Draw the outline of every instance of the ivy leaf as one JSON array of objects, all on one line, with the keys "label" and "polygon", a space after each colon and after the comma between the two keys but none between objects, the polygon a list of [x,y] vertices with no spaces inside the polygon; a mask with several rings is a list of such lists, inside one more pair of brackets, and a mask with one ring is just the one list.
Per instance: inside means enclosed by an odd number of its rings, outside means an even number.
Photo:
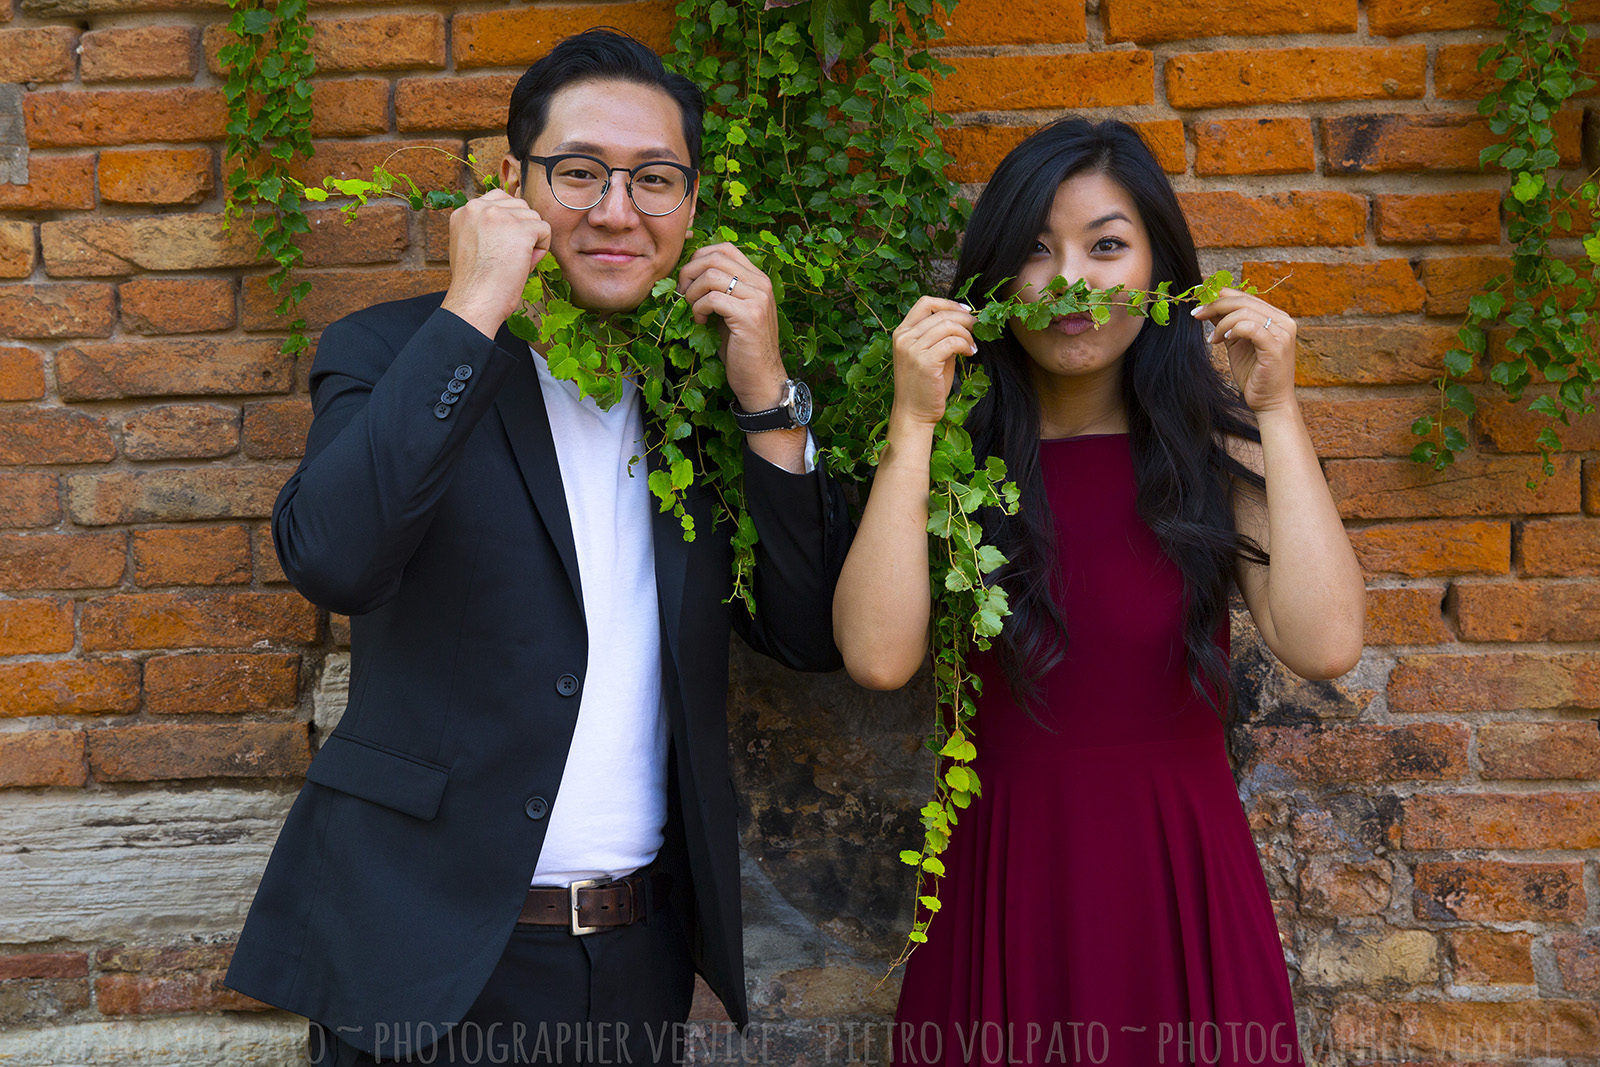
[{"label": "ivy leaf", "polygon": [[1529,171],[1519,171],[1511,189],[1512,194],[1519,202],[1527,203],[1533,200],[1545,188],[1545,182],[1543,176]]}]

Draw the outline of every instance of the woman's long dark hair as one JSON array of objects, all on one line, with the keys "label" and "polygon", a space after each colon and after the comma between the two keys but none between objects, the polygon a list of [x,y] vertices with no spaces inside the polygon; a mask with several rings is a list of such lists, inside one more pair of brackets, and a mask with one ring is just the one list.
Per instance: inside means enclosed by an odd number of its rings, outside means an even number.
[{"label": "woman's long dark hair", "polygon": [[[1264,563],[1262,549],[1236,532],[1232,500],[1241,483],[1259,492],[1263,479],[1230,456],[1224,441],[1229,436],[1260,442],[1253,416],[1239,395],[1211,363],[1200,323],[1180,309],[1165,328],[1146,321],[1122,360],[1120,380],[1136,477],[1138,512],[1183,576],[1185,595],[1184,637],[1189,675],[1197,693],[1216,704],[1216,694],[1226,692],[1227,661],[1212,638],[1224,619],[1236,560],[1241,556]],[[1082,173],[1104,173],[1131,195],[1152,245],[1152,288],[1167,280],[1178,293],[1202,281],[1194,241],[1166,175],[1136,132],[1125,123],[1067,118],[1044,127],[1012,150],[999,165],[976,205],[962,243],[952,293],[973,277],[970,293],[979,297],[1018,273],[1044,226],[1061,183]],[[1013,693],[1024,705],[1032,702],[1038,678],[1063,657],[1069,630],[1051,594],[1057,564],[1052,527],[1039,465],[1040,413],[1027,354],[1009,329],[995,342],[979,342],[979,357],[992,385],[966,420],[978,457],[1000,456],[1021,491],[1020,507],[1011,517],[994,510],[982,516],[986,535],[1011,561],[1000,574],[1013,612],[996,647]]]}]

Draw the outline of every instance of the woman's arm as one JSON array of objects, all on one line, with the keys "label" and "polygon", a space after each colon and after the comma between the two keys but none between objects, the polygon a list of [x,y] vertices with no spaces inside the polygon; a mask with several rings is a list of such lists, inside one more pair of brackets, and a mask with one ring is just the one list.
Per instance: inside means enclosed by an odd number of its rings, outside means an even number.
[{"label": "woman's arm", "polygon": [[975,319],[962,304],[925,296],[917,302],[894,333],[895,389],[887,440],[861,521],[841,573],[833,604],[834,636],[851,677],[864,687],[890,690],[904,685],[920,667],[928,651],[931,604],[927,531],[930,457],[934,432],[954,381],[955,359],[976,352],[970,331]]},{"label": "woman's arm", "polygon": [[1256,540],[1270,555],[1270,566],[1240,561],[1238,579],[1247,607],[1270,650],[1297,675],[1316,679],[1337,677],[1353,668],[1361,655],[1364,625],[1364,579],[1317,460],[1293,388],[1296,325],[1287,314],[1253,295],[1227,288],[1215,302],[1197,310],[1196,316],[1215,323],[1214,340],[1226,346],[1232,372],[1261,429],[1261,446],[1238,441],[1235,456],[1266,477],[1265,499],[1251,491],[1239,492],[1235,515],[1240,532]]}]

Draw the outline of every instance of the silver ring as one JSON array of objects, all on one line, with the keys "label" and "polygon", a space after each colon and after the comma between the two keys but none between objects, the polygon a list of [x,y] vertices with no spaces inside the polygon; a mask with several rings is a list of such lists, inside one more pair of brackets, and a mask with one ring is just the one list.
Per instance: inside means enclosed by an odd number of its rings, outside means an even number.
[{"label": "silver ring", "polygon": [[1271,317],[1267,317],[1263,323],[1263,330],[1271,331],[1270,330],[1273,321]]},{"label": "silver ring", "polygon": [[729,284],[725,291],[728,295],[732,295],[735,288],[739,282],[738,275],[733,275]]}]

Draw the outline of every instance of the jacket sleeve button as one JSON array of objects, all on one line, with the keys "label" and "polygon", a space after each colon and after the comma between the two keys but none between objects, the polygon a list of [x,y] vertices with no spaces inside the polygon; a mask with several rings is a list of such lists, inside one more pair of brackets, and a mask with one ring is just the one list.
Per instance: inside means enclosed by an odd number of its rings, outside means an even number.
[{"label": "jacket sleeve button", "polygon": [[446,419],[450,414],[452,409],[449,405],[442,403],[438,403],[434,409],[434,414],[437,419]]},{"label": "jacket sleeve button", "polygon": [[463,364],[455,368],[453,376],[458,380],[465,381],[472,376],[473,370],[470,365]]},{"label": "jacket sleeve button", "polygon": [[448,382],[446,388],[448,392],[457,394],[462,392],[466,388],[465,381],[461,379],[455,378]]}]

